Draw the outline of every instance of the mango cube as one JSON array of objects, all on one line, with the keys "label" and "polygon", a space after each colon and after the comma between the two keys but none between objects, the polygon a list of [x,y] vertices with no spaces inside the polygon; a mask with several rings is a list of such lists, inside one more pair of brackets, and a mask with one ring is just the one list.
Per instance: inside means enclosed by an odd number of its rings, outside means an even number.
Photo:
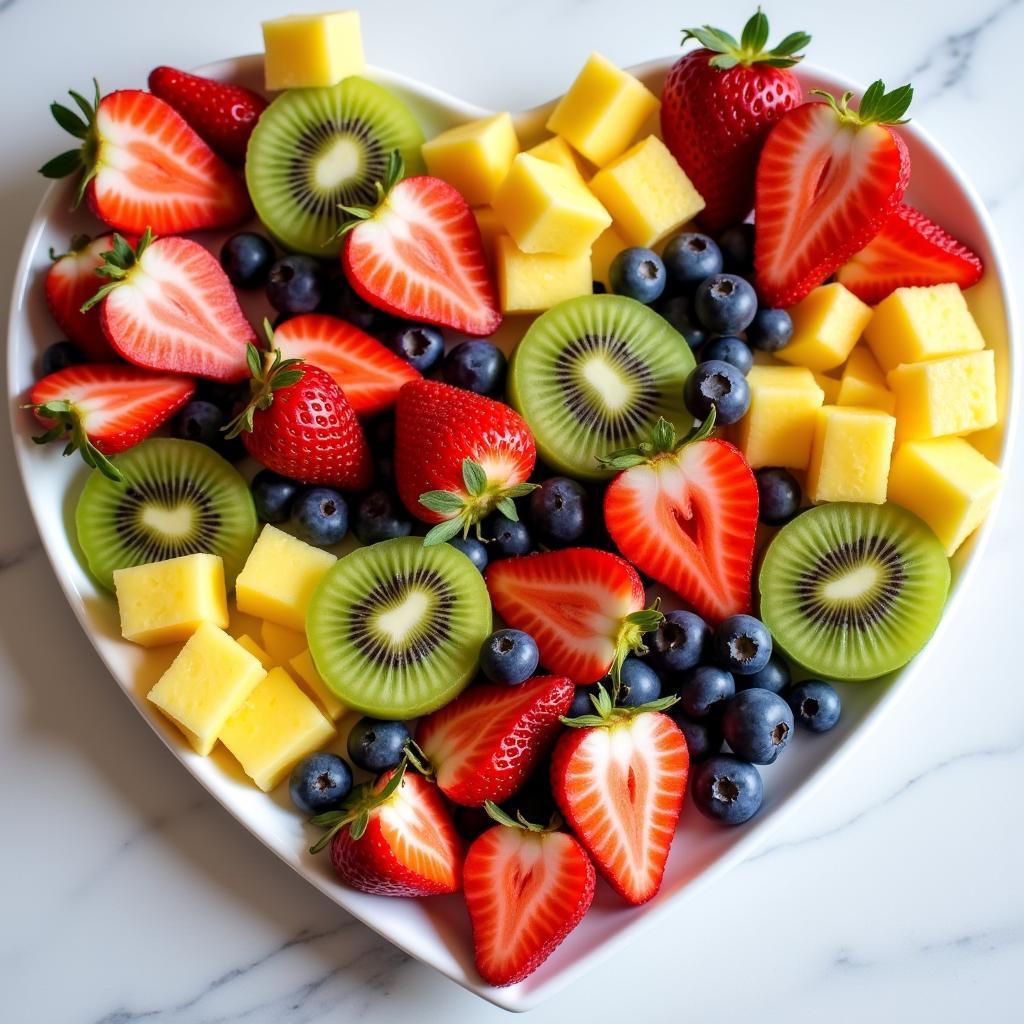
[{"label": "mango cube", "polygon": [[838,398],[841,386],[841,381],[822,373],[814,373],[813,376],[816,383],[822,390],[824,394],[824,404],[829,405],[838,404]]},{"label": "mango cube", "polygon": [[519,149],[519,142],[510,114],[505,112],[456,126],[441,133],[422,146],[422,154],[429,173],[446,181],[457,189],[471,206],[490,203],[507,174]]},{"label": "mango cube", "polygon": [[602,233],[594,243],[591,252],[592,272],[593,280],[601,282],[604,286],[610,290],[610,265],[619,252],[625,249],[628,245],[615,228],[614,224]]},{"label": "mango cube", "polygon": [[220,739],[260,789],[270,792],[284,778],[301,758],[315,751],[334,737],[336,731],[333,722],[326,718],[283,668],[278,667],[271,670],[228,719],[220,733]]},{"label": "mango cube", "polygon": [[223,562],[220,556],[197,553],[153,563],[115,570],[113,574],[123,637],[142,646],[151,647],[188,640],[201,623],[208,622],[225,629],[229,623]]},{"label": "mango cube", "polygon": [[950,437],[908,442],[899,446],[893,459],[889,482],[888,499],[916,514],[931,527],[945,548],[947,555],[952,555],[985,518],[993,504],[1003,481],[1002,471],[962,438]]},{"label": "mango cube", "polygon": [[622,153],[634,138],[644,123],[659,107],[658,98],[637,79],[619,68],[597,52],[591,54],[583,68],[569,89],[557,104],[546,122],[546,128],[553,133],[564,137],[576,150],[593,163],[602,166]]},{"label": "mango cube", "polygon": [[896,426],[895,418],[876,409],[838,406],[825,406],[817,412],[813,445],[806,480],[806,493],[812,502],[847,501],[880,504],[886,500],[887,486]]},{"label": "mango cube", "polygon": [[472,210],[481,234],[481,242],[485,259],[488,267],[493,269],[494,264],[497,239],[504,234],[504,229],[494,210],[488,206],[484,206]]},{"label": "mango cube", "polygon": [[305,632],[305,616],[309,601],[318,583],[337,560],[334,555],[305,543],[270,525],[265,525],[236,581],[236,602],[240,611],[271,621],[297,631]]},{"label": "mango cube", "polygon": [[631,246],[651,247],[674,232],[704,209],[704,201],[662,141],[652,134],[599,171],[590,181],[590,188],[611,215],[620,234]]},{"label": "mango cube", "polygon": [[203,623],[187,641],[166,671],[148,693],[147,698],[183,730],[196,750],[204,756],[209,754],[226,722],[266,675],[266,671],[255,656],[247,651],[223,630],[210,623]]},{"label": "mango cube", "polygon": [[349,76],[363,74],[366,67],[363,51],[358,10],[309,15],[291,15],[264,22],[262,27],[265,47],[265,86],[271,91],[295,88],[332,86]]},{"label": "mango cube", "polygon": [[888,374],[888,382],[896,397],[897,437],[901,442],[948,435],[964,435],[993,426],[998,420],[994,355],[992,349],[900,366]]},{"label": "mango cube", "polygon": [[895,413],[895,395],[888,389],[885,376],[867,346],[857,346],[851,353],[842,374],[838,395],[834,404],[877,408],[891,415]]},{"label": "mango cube", "polygon": [[774,354],[784,362],[822,372],[840,366],[847,359],[872,317],[872,309],[841,284],[837,282],[817,287],[789,311],[794,325],[790,343]]},{"label": "mango cube", "polygon": [[304,690],[332,720],[337,721],[347,709],[328,687],[318,672],[308,649],[304,650],[289,660],[289,665],[297,676]]},{"label": "mango cube", "polygon": [[263,647],[274,661],[275,666],[284,664],[297,654],[306,649],[307,645],[305,631],[297,631],[265,619],[260,626],[260,637]]},{"label": "mango cube", "polygon": [[809,464],[815,429],[816,416],[824,401],[824,394],[809,369],[801,367],[759,366],[752,367],[747,377],[751,395],[750,408],[738,425],[737,442],[752,468],[770,466],[803,469]]},{"label": "mango cube", "polygon": [[547,139],[525,151],[529,155],[542,160],[559,165],[570,171],[584,183],[589,175],[581,162],[581,159],[561,136],[554,136]]},{"label": "mango cube", "polygon": [[268,652],[259,645],[248,634],[242,634],[234,638],[239,646],[258,659],[265,670],[268,671],[275,666],[275,661]]},{"label": "mango cube", "polygon": [[984,348],[984,340],[968,308],[963,293],[955,283],[948,283],[925,287],[900,287],[875,307],[874,315],[865,333],[865,337],[881,367],[887,373],[903,363],[914,363],[945,356],[978,351]]},{"label": "mango cube", "polygon": [[567,299],[592,293],[592,267],[589,253],[573,256],[523,253],[508,235],[498,238],[495,259],[495,267],[502,313],[534,313],[541,312]]}]

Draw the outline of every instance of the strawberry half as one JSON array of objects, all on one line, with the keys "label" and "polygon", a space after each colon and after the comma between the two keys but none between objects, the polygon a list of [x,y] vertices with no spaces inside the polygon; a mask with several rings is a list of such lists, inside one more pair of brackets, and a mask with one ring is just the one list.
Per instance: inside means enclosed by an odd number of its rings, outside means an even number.
[{"label": "strawberry half", "polygon": [[141,90],[119,90],[101,98],[98,83],[93,104],[76,92],[69,93],[83,116],[59,104],[51,104],[51,110],[59,125],[82,142],[81,148],[67,151],[47,162],[39,172],[50,179],[79,175],[76,207],[84,196],[96,216],[117,231],[139,235],[148,227],[158,234],[173,234],[208,228],[226,227],[241,222],[251,215],[252,209],[243,181],[227,166],[172,107],[159,98]]},{"label": "strawberry half", "polygon": [[596,878],[594,867],[580,843],[553,823],[546,828],[510,818],[492,804],[487,805],[488,813],[500,823],[475,839],[467,852],[464,869],[464,894],[472,926],[476,968],[488,985],[507,986],[522,980],[537,970],[584,917],[593,900]]},{"label": "strawberry half", "polygon": [[392,407],[402,386],[412,380],[420,380],[420,373],[378,341],[346,321],[328,315],[312,313],[294,317],[281,324],[275,331],[274,342],[285,358],[299,358],[326,371],[340,385],[357,416],[371,417]]},{"label": "strawberry half", "polygon": [[196,388],[193,381],[183,377],[153,374],[121,363],[72,366],[49,375],[36,382],[30,391],[29,406],[39,421],[48,428],[46,433],[32,439],[39,443],[70,436],[64,454],[79,450],[87,465],[99,469],[111,479],[120,480],[122,475],[106,457],[130,448],[151,434],[190,399]]},{"label": "strawberry half", "polygon": [[710,436],[714,421],[713,416],[693,434],[677,442],[673,428],[663,419],[657,424],[650,443],[643,448],[618,451],[603,462],[606,467],[623,470],[607,488],[604,505],[605,525],[620,552],[641,571],[669,587],[712,623],[751,609],[751,578],[758,513],[758,494],[755,478],[741,452],[729,442]]},{"label": "strawberry half", "polygon": [[560,718],[568,712],[574,693],[573,681],[564,677],[536,677],[518,686],[478,684],[465,691],[453,702],[424,718],[418,726],[415,740],[434,768],[438,787],[455,803],[467,806],[481,805],[484,801],[503,802],[517,792],[561,730]]},{"label": "strawberry half", "polygon": [[763,148],[757,170],[755,260],[756,285],[763,303],[776,308],[794,305],[864,247],[898,209],[909,180],[910,160],[906,144],[892,126],[902,123],[914,90],[908,84],[886,94],[883,82],[877,80],[865,92],[858,110],[850,109],[851,92],[839,99],[815,89],[825,102],[808,102],[786,113],[772,129]]},{"label": "strawberry half", "polygon": [[955,283],[963,290],[977,283],[983,272],[983,263],[977,255],[918,210],[903,204],[870,242],[839,269],[837,277],[840,282],[867,304],[876,304],[898,287]]},{"label": "strawberry half", "polygon": [[509,626],[528,632],[537,642],[541,662],[552,672],[569,677],[578,685],[594,683],[616,669],[629,651],[644,653],[642,634],[657,628],[663,616],[656,610],[644,610],[645,596],[643,584],[633,567],[618,556],[593,548],[571,548],[493,562],[484,574],[494,609]]},{"label": "strawberry half", "polygon": [[113,248],[113,235],[108,234],[92,239],[85,235],[78,235],[73,238],[69,252],[57,255],[51,251],[52,263],[46,275],[45,294],[48,307],[61,330],[91,359],[100,361],[113,359],[114,354],[102,328],[99,309],[94,307],[83,313],[82,308],[92,297],[101,283],[97,276],[97,270],[104,265],[103,254]]}]

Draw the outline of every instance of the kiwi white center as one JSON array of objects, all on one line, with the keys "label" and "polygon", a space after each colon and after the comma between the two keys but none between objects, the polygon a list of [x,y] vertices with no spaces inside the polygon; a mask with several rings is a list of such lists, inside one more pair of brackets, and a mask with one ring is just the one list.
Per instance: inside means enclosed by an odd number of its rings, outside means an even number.
[{"label": "kiwi white center", "polygon": [[598,394],[606,407],[613,412],[622,409],[630,399],[630,389],[616,368],[598,354],[582,363],[581,371],[584,378]]},{"label": "kiwi white center", "polygon": [[333,191],[358,175],[362,167],[364,159],[363,147],[354,139],[348,136],[339,136],[332,141],[318,156],[313,167],[313,178],[316,185],[323,191]]},{"label": "kiwi white center", "polygon": [[825,584],[823,588],[823,595],[827,601],[854,601],[870,593],[881,581],[881,573],[878,566],[871,564],[863,564],[852,569]]},{"label": "kiwi white center", "polygon": [[195,508],[190,504],[182,503],[176,505],[160,507],[152,505],[145,506],[141,511],[141,519],[143,524],[154,531],[167,537],[189,537],[195,532]]},{"label": "kiwi white center", "polygon": [[419,627],[430,606],[430,596],[420,590],[409,590],[398,604],[378,614],[375,625],[378,631],[389,637],[393,643],[399,644]]}]

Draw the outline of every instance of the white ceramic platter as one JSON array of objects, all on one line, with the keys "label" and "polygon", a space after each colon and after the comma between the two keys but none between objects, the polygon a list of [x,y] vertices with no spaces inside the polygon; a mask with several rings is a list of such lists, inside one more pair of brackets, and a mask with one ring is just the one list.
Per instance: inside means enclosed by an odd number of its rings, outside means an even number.
[{"label": "white ceramic platter", "polygon": [[[38,447],[30,440],[38,425],[19,407],[36,374],[38,354],[60,335],[43,302],[43,282],[50,247],[62,252],[74,232],[98,233],[99,226],[86,211],[70,212],[72,186],[59,182],[48,190],[31,225],[14,284],[8,348],[9,403],[18,462],[31,507],[52,566],[77,617],[116,682],[173,753],[219,802],[285,863],[338,904],[398,946],[489,1001],[511,1010],[527,1010],[585,973],[661,915],[678,912],[686,896],[745,858],[857,742],[893,701],[921,677],[927,651],[893,678],[843,687],[844,713],[838,728],[821,737],[798,736],[780,763],[764,770],[766,797],[762,811],[751,823],[732,830],[713,826],[689,807],[684,812],[659,896],[643,908],[627,909],[603,882],[587,918],[535,975],[515,986],[498,990],[485,985],[474,971],[468,919],[460,896],[420,900],[389,899],[357,893],[336,882],[325,856],[311,857],[306,851],[313,834],[289,805],[285,786],[269,797],[253,787],[224,752],[200,758],[143,697],[173,656],[174,650],[145,651],[120,639],[115,605],[84,571],[74,542],[73,510],[87,470],[78,459],[62,459],[59,446]],[[977,195],[953,163],[914,121],[902,129],[911,151],[913,170],[908,198],[981,255],[986,275],[967,297],[997,361],[1003,424],[979,440],[985,453],[1005,464],[1019,385],[1020,344],[1001,252],[990,220]],[[389,72],[371,71],[368,76],[403,95],[420,119],[427,137],[446,127],[490,112]],[[981,555],[988,529],[984,527],[954,558],[954,586],[941,629],[955,620],[957,604],[970,593],[971,566]],[[201,74],[260,88],[262,59],[248,56],[199,69]],[[540,140],[549,105],[515,117],[523,146]],[[802,65],[797,71],[806,88],[822,86],[838,93],[850,85],[834,76]],[[658,92],[671,60],[663,58],[632,70]],[[216,253],[224,235],[205,234],[199,238]],[[247,307],[255,322],[266,311],[251,302]],[[509,323],[505,336],[524,325]]]}]

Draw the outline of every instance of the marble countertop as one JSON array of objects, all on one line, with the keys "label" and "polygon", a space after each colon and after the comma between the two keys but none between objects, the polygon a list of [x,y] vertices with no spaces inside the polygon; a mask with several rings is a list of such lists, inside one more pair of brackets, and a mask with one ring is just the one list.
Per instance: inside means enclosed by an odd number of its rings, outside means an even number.
[{"label": "marble countertop", "polygon": [[[0,517],[0,970],[1,1016],[12,1024],[227,1024],[285,1024],[352,1019],[378,1024],[440,1014],[447,1023],[498,1021],[502,1012],[399,953],[288,871],[219,808],[178,765],[117,691],[67,608],[38,543],[6,440],[0,443],[0,478],[7,481]],[[787,1022],[1020,1020],[1019,980],[1024,961],[1024,799],[1024,713],[1018,653],[1009,639],[1021,626],[1019,593],[1024,547],[1017,512],[1024,500],[1021,446],[996,529],[969,600],[931,658],[927,685],[917,685],[760,852],[656,925],[603,972],[584,980],[533,1013],[536,1022],[618,1019]],[[914,82],[913,112],[965,168],[996,218],[1012,265],[1024,268],[1024,144],[1012,72],[1024,31],[1024,1],[992,0],[952,4],[863,0],[852,8],[775,0],[765,5],[777,29],[812,31],[814,61],[861,81]],[[158,62],[187,67],[260,48],[259,21],[289,8],[280,1],[143,0],[104,8],[71,0],[0,0],[0,124],[0,323],[6,322],[9,285],[26,225],[45,185],[34,170],[61,145],[46,104],[97,74],[105,88],[138,85]],[[752,5],[647,0],[639,15],[621,0],[520,0],[516,2],[377,0],[361,5],[370,59],[493,107],[526,107],[558,93],[594,47],[624,66],[675,50],[683,23],[712,20],[737,28]],[[307,0],[308,10],[335,5]]]}]

